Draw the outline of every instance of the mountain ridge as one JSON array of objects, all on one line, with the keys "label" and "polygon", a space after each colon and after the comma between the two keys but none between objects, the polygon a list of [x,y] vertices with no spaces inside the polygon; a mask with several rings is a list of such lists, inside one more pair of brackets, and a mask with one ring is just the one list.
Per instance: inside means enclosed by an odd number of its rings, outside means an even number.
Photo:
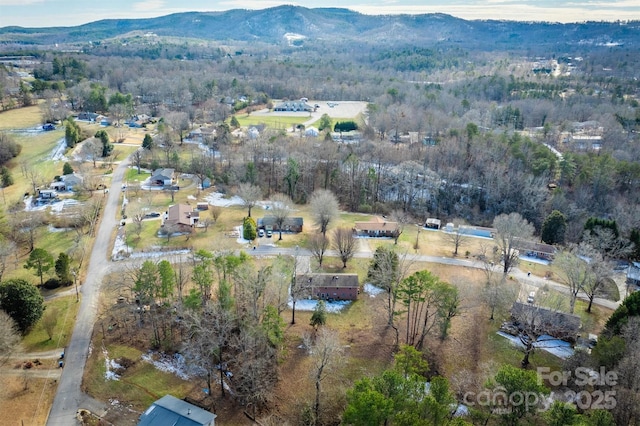
[{"label": "mountain ridge", "polygon": [[75,43],[98,42],[126,34],[132,31],[146,31],[162,36],[195,38],[206,40],[230,40],[240,42],[258,41],[270,44],[281,44],[286,34],[299,34],[309,42],[341,43],[350,42],[369,44],[421,44],[451,43],[490,50],[495,47],[542,45],[551,46],[591,43],[609,43],[638,46],[640,42],[640,21],[620,22],[591,22],[567,24],[562,23],[491,20],[466,20],[441,13],[410,15],[365,15],[348,9],[336,8],[310,8],[286,5],[262,10],[236,9],[225,11],[197,12],[182,12],[153,18],[135,19],[106,19],[71,27],[26,28],[13,26],[0,28],[0,44],[14,43],[41,46],[57,43]]}]

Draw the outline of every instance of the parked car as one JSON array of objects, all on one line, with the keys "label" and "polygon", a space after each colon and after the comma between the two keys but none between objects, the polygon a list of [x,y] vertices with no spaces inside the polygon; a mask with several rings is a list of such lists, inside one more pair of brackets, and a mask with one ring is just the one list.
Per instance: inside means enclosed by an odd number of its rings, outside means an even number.
[{"label": "parked car", "polygon": [[45,131],[51,131],[56,130],[56,129],[55,125],[51,124],[52,123],[48,123],[44,125],[43,124],[42,129]]},{"label": "parked car", "polygon": [[258,236],[260,237],[264,237],[265,235],[265,231],[263,229],[259,229],[258,232]]},{"label": "parked car", "polygon": [[144,215],[145,218],[155,218],[160,217],[160,213],[156,212],[149,212]]},{"label": "parked car", "polygon": [[272,232],[271,230],[267,230],[266,233],[267,238],[271,238],[272,236]]},{"label": "parked car", "polygon": [[535,292],[530,292],[527,299],[527,303],[532,304],[535,302]]}]

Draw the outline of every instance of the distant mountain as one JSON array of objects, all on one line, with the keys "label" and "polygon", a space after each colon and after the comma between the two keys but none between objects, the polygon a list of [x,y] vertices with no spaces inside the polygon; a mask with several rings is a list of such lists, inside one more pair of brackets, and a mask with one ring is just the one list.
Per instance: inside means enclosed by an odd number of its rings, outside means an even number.
[{"label": "distant mountain", "polygon": [[354,42],[368,44],[417,44],[432,45],[438,43],[485,50],[550,46],[574,46],[587,44],[609,46],[640,47],[640,21],[621,23],[593,22],[568,24],[533,22],[497,21],[469,21],[442,14],[400,15],[364,15],[350,10],[338,8],[323,8],[311,9],[294,6],[280,6],[262,10],[244,10],[238,9],[221,12],[197,12],[179,13],[151,19],[112,19],[98,21],[75,27],[30,28],[14,27],[0,28],[0,43],[16,43],[41,46],[54,44],[98,42],[140,31],[168,37],[184,37],[208,40],[247,42],[255,41],[272,44],[280,44],[286,39],[296,38],[301,46],[306,43],[337,43]]}]

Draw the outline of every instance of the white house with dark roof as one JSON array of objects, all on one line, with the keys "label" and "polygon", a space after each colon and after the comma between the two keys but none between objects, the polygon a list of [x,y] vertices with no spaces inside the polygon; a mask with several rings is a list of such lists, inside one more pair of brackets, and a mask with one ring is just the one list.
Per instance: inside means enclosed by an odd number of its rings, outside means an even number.
[{"label": "white house with dark roof", "polygon": [[165,168],[163,169],[156,169],[150,178],[151,184],[155,186],[173,186],[175,179],[175,170],[171,168]]}]

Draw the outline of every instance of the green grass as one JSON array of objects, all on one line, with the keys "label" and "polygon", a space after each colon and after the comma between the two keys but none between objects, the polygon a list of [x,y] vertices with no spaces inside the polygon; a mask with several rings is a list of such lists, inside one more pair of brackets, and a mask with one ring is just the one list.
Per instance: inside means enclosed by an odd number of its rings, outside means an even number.
[{"label": "green grass", "polygon": [[137,409],[144,409],[157,399],[166,394],[172,394],[178,398],[182,398],[187,395],[192,386],[188,381],[181,380],[171,373],[166,373],[157,369],[151,364],[141,360],[142,352],[134,348],[117,345],[109,345],[106,349],[108,358],[116,360],[125,357],[136,362],[122,374],[119,380],[108,380],[104,377],[106,372],[105,355],[101,352],[95,354],[92,358],[85,380],[88,393],[99,400],[105,401],[116,395],[120,401],[131,402]]},{"label": "green grass", "polygon": [[236,115],[236,117],[241,126],[245,127],[263,124],[274,129],[283,129],[283,130],[292,128],[294,125],[301,124],[307,121],[310,117],[306,116],[293,117],[287,116],[253,116],[244,114]]},{"label": "green grass", "polygon": [[[518,367],[525,354],[515,346],[507,339],[497,334],[500,321],[494,321],[489,329],[487,341],[485,347],[487,354],[487,358],[491,360],[494,365],[498,366],[508,364]],[[530,364],[529,369],[534,369],[539,366],[549,367],[553,370],[561,369],[563,361],[559,358],[543,350],[536,350],[529,355]]]},{"label": "green grass", "polygon": [[4,130],[28,128],[42,124],[42,115],[39,106],[36,105],[24,108],[19,108],[6,111],[0,113],[0,131]]},{"label": "green grass", "polygon": [[44,316],[47,310],[56,310],[58,313],[57,320],[52,339],[50,339],[42,324],[42,319],[36,325],[23,339],[22,344],[27,352],[33,351],[38,352],[50,350],[67,346],[70,340],[72,334],[76,316],[79,305],[76,301],[76,295],[57,298],[45,303],[46,308]]},{"label": "green grass", "polygon": [[123,179],[127,182],[136,182],[134,181],[142,182],[146,180],[147,178],[151,176],[151,173],[146,172],[142,171],[139,175],[136,167],[132,168],[128,168]]}]

